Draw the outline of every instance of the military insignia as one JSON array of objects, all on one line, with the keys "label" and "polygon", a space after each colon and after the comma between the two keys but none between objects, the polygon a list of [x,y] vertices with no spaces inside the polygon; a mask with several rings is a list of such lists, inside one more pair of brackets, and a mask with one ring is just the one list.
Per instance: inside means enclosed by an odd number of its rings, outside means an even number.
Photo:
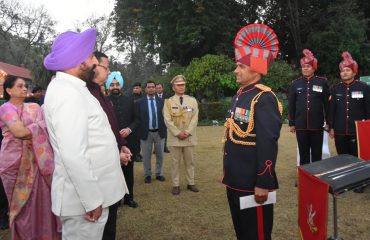
[{"label": "military insignia", "polygon": [[358,98],[356,99],[360,98],[363,98],[364,96],[363,97],[363,92],[361,91],[355,91],[351,92],[351,97],[354,98]]},{"label": "military insignia", "polygon": [[342,97],[343,95],[339,93],[337,93],[336,96],[338,97]]},{"label": "military insignia", "polygon": [[313,88],[312,88],[314,92],[321,92],[319,93],[323,92],[323,87],[318,85],[313,85]]},{"label": "military insignia", "polygon": [[310,230],[312,233],[316,233],[318,232],[318,228],[315,224],[314,222],[314,218],[316,214],[316,210],[315,212],[313,209],[312,203],[311,205],[307,206],[308,217],[307,218],[307,223],[309,226]]},{"label": "military insignia", "polygon": [[186,106],[184,106],[183,109],[183,111],[188,112],[192,112],[195,110],[193,108]]},{"label": "military insignia", "polygon": [[237,107],[236,106],[235,112],[234,119],[238,121],[247,123],[249,121],[250,111],[250,110],[245,109]]}]

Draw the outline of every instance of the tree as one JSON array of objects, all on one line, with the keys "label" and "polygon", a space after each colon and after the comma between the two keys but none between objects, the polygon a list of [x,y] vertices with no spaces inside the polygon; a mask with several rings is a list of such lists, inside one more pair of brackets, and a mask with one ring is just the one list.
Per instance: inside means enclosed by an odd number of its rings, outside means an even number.
[{"label": "tree", "polygon": [[[233,52],[232,44],[235,34],[243,23],[242,10],[241,4],[235,1],[210,0],[186,0],[182,1],[170,0],[148,0],[144,1],[122,0],[118,0],[115,10],[117,16],[116,29],[116,36],[123,39],[128,35],[138,34],[148,49],[153,53],[158,53],[160,58],[161,63],[175,62],[184,66],[188,64],[193,58],[202,56],[209,53],[216,54],[225,54],[231,56]],[[131,29],[134,25],[135,29]]]},{"label": "tree", "polygon": [[334,3],[330,4],[327,10],[327,15],[330,16],[325,27],[318,31],[311,33],[308,37],[307,46],[315,49],[316,55],[319,61],[319,69],[330,77],[335,78],[338,76],[338,63],[342,60],[341,53],[348,50],[357,61],[360,67],[360,72],[369,72],[370,68],[369,53],[369,46],[366,34],[368,20],[364,18],[361,10],[355,2],[339,0]]},{"label": "tree", "polygon": [[235,68],[235,62],[231,59],[224,55],[209,55],[209,54],[199,59],[195,58],[186,69],[184,73],[187,80],[187,87],[188,91],[194,95],[198,99],[207,99],[213,101],[222,98],[226,93],[230,92],[234,92],[238,87],[236,83],[235,78],[233,71]]},{"label": "tree", "polygon": [[0,52],[1,50],[0,60],[12,64],[19,65],[24,65],[31,70],[36,82],[45,85],[47,81],[48,75],[46,71],[42,66],[43,56],[48,52],[48,48],[50,44],[50,40],[54,34],[54,27],[55,23],[51,18],[43,6],[37,7],[22,5],[19,1],[13,0],[0,0]]}]

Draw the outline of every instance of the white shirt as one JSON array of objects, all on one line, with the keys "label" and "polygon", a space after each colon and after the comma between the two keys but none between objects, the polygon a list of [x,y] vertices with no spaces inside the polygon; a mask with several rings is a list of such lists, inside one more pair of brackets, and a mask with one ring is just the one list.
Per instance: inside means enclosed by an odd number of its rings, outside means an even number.
[{"label": "white shirt", "polygon": [[119,153],[115,137],[111,129],[107,116],[94,96],[90,94],[84,81],[71,75],[58,71],[55,77],[48,86],[43,107],[45,112],[45,118],[52,147],[54,151],[55,165],[52,184],[52,211],[58,216],[67,216],[82,215],[100,206],[107,207],[119,201],[128,191],[120,165]]}]

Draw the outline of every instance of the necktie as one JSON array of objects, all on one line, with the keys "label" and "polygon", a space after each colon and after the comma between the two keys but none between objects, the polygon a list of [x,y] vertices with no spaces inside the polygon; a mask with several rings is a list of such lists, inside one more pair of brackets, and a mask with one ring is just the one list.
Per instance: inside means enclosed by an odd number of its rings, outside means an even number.
[{"label": "necktie", "polygon": [[183,102],[183,98],[184,97],[180,96],[180,103],[182,106]]},{"label": "necktie", "polygon": [[150,98],[151,103],[151,107],[152,121],[152,125],[153,129],[156,129],[157,128],[156,123],[156,116],[154,102],[154,98]]}]

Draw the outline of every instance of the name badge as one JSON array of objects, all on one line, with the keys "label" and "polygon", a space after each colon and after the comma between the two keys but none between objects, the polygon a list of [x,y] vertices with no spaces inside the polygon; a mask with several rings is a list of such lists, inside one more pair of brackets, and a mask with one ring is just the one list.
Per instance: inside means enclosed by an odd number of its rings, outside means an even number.
[{"label": "name badge", "polygon": [[351,97],[354,98],[363,98],[364,96],[363,97],[363,92],[361,91],[354,91],[352,92],[351,93]]},{"label": "name badge", "polygon": [[178,107],[173,106],[172,109],[178,109]]},{"label": "name badge", "polygon": [[246,124],[249,120],[250,112],[250,110],[245,109],[237,107],[236,107],[234,119],[238,121],[245,122]]},{"label": "name badge", "polygon": [[188,112],[192,112],[195,110],[193,108],[186,106],[184,106],[183,109],[183,111]]},{"label": "name badge", "polygon": [[322,93],[321,92],[323,91],[323,87],[322,86],[314,85],[313,86],[313,91],[318,92]]}]

